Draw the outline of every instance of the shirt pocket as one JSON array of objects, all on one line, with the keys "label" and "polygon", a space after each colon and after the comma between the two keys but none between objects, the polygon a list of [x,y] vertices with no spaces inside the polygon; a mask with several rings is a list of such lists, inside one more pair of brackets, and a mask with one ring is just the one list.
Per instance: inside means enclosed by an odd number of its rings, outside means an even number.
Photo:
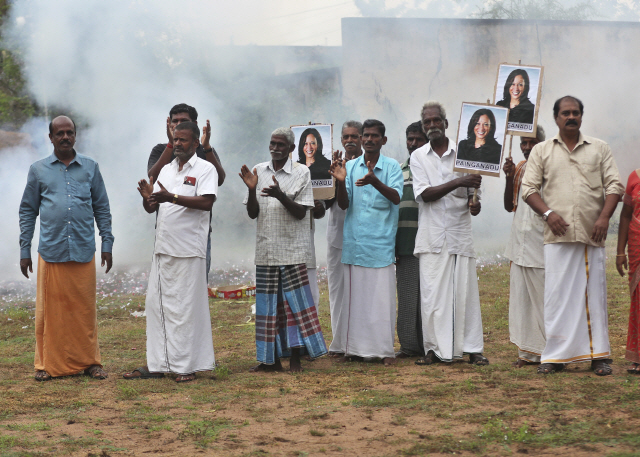
[{"label": "shirt pocket", "polygon": [[592,189],[598,189],[602,187],[602,183],[601,168],[600,163],[584,163],[580,165],[580,169],[586,181],[588,186]]},{"label": "shirt pocket", "polygon": [[196,191],[197,187],[192,185],[183,184],[182,183],[180,187],[176,193],[182,196],[196,196]]}]

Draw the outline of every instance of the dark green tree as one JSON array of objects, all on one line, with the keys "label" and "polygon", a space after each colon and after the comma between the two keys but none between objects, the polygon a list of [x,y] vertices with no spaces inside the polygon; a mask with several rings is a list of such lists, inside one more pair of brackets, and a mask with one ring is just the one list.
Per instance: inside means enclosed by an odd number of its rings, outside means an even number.
[{"label": "dark green tree", "polygon": [[[3,46],[5,45],[0,45],[0,126],[17,129],[27,120],[37,112],[37,107],[34,101],[28,96],[25,86],[25,82],[22,71],[22,63],[19,55],[10,51]],[[0,0],[0,39],[2,39],[6,18],[7,20],[10,5],[8,0]]]}]

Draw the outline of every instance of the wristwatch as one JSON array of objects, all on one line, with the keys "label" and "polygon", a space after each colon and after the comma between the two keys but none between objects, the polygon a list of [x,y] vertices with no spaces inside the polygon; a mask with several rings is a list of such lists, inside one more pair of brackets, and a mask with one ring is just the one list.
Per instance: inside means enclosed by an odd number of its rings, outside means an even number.
[{"label": "wristwatch", "polygon": [[176,204],[179,196],[177,195],[179,194],[174,194],[172,202],[174,204]]},{"label": "wristwatch", "polygon": [[549,210],[545,212],[542,216],[542,219],[546,222],[549,216],[553,211],[554,210],[550,209]]}]

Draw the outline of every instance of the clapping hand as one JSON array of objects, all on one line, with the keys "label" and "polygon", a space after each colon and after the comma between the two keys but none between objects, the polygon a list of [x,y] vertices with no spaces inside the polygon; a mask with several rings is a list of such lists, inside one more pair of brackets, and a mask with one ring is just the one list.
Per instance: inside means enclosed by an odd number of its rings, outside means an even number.
[{"label": "clapping hand", "polygon": [[368,173],[364,176],[356,181],[355,185],[360,187],[375,183],[378,179],[375,175],[374,172],[374,166],[370,161],[368,162],[367,163]]},{"label": "clapping hand", "polygon": [[333,156],[333,161],[328,172],[338,181],[344,182],[346,179],[346,175],[345,160],[342,159],[342,153],[339,151],[334,151]]},{"label": "clapping hand", "polygon": [[160,186],[161,190],[157,192],[151,194],[148,199],[149,203],[153,205],[166,202],[171,202],[175,196],[166,190],[162,183],[158,181],[158,185]]},{"label": "clapping hand", "polygon": [[149,182],[148,182],[144,179],[140,180],[138,183],[138,187],[137,189],[141,195],[144,199],[148,199],[149,197],[153,192],[153,176],[149,177]]},{"label": "clapping hand", "polygon": [[208,119],[205,126],[203,126],[202,131],[202,136],[200,141],[202,145],[205,150],[210,148],[211,129],[210,122]]},{"label": "clapping hand", "polygon": [[284,195],[275,176],[272,176],[274,184],[268,187],[263,188],[261,191],[261,196],[266,197],[272,197],[281,200]]},{"label": "clapping hand", "polygon": [[166,127],[166,131],[168,140],[168,144],[173,144],[173,128],[171,124],[171,118],[169,117],[167,118]]},{"label": "clapping hand", "polygon": [[256,189],[258,181],[257,170],[254,168],[252,173],[246,165],[243,165],[239,174],[240,177],[250,190]]}]

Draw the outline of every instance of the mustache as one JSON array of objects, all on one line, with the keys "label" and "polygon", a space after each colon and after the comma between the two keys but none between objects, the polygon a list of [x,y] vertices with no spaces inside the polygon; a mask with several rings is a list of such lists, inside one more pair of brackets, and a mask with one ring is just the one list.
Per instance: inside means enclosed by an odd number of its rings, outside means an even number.
[{"label": "mustache", "polygon": [[438,128],[432,128],[428,130],[426,134],[427,136],[427,137],[432,134],[435,133],[443,134],[444,133],[443,130],[442,130]]},{"label": "mustache", "polygon": [[351,143],[347,143],[343,146],[348,147],[357,147],[357,144],[355,143],[349,142]]},{"label": "mustache", "polygon": [[568,119],[570,120],[567,120],[565,125],[578,125],[577,121],[573,119]]}]

